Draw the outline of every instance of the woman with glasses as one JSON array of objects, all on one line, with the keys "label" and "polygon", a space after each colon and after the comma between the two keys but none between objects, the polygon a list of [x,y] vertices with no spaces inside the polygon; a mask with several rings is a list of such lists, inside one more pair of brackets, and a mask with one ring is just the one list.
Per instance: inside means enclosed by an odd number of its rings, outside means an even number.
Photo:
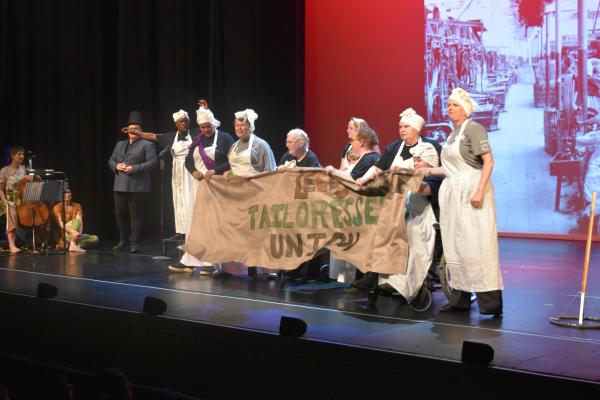
[{"label": "woman with glasses", "polygon": [[287,135],[285,144],[288,151],[284,154],[280,160],[278,167],[279,171],[285,168],[304,167],[321,167],[318,157],[309,148],[309,139],[307,134],[301,129],[296,128],[289,131]]}]

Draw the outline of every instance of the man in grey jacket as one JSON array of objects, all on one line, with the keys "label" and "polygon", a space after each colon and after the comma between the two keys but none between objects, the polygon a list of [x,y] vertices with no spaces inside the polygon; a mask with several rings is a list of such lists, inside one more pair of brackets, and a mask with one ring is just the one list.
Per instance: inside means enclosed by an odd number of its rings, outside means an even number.
[{"label": "man in grey jacket", "polygon": [[[108,162],[109,167],[115,175],[113,188],[116,218],[119,231],[119,242],[113,249],[120,250],[130,243],[130,253],[138,252],[140,229],[139,205],[141,194],[151,191],[151,171],[157,166],[157,157],[154,144],[149,141],[140,138],[134,134],[128,134],[128,139],[117,143]],[[129,130],[141,130],[142,116],[140,112],[134,111],[129,114]]]}]

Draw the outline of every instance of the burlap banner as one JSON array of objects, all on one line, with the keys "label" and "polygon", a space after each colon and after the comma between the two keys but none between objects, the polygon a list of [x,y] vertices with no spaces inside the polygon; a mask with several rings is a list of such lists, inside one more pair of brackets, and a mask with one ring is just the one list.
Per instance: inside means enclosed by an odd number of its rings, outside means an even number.
[{"label": "burlap banner", "polygon": [[372,271],[390,274],[405,274],[408,247],[404,217],[406,192],[417,188],[421,181],[421,176],[413,176],[413,170],[404,170],[382,174],[364,188],[315,168],[297,168],[245,178],[233,177],[228,181],[220,176],[213,177],[209,183],[202,181],[198,188],[192,225],[184,249],[198,259],[213,263],[236,261],[250,265],[281,269],[293,269],[314,256],[316,251],[324,247],[328,248],[336,258],[349,261],[364,272]]}]

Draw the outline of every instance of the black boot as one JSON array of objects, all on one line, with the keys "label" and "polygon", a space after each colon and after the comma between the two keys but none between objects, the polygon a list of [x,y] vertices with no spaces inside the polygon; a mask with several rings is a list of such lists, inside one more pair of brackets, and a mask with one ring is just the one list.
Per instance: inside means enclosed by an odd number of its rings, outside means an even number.
[{"label": "black boot", "polygon": [[352,287],[362,290],[373,290],[377,287],[378,283],[378,279],[379,277],[378,273],[372,272],[367,272],[362,278],[351,283]]}]

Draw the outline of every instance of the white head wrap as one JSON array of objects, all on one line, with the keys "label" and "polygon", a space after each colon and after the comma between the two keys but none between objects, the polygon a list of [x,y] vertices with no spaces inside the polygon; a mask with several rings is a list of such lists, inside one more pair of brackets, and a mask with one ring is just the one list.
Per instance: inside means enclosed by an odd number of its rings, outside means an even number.
[{"label": "white head wrap", "polygon": [[463,108],[468,116],[470,116],[474,110],[478,105],[470,96],[470,94],[463,89],[459,87],[453,89],[449,99],[457,101]]},{"label": "white head wrap", "polygon": [[248,121],[250,125],[250,132],[254,132],[255,129],[254,122],[258,117],[258,115],[254,110],[250,109],[246,109],[242,111],[240,111],[235,113],[235,119],[241,120]]},{"label": "white head wrap", "polygon": [[201,125],[205,123],[209,123],[215,128],[219,127],[221,123],[216,119],[215,119],[214,115],[209,109],[202,107],[200,107],[196,112],[197,117],[196,121],[198,125]]},{"label": "white head wrap", "polygon": [[420,144],[411,148],[410,151],[413,157],[419,157],[428,164],[433,167],[437,167],[439,164],[439,157],[437,152],[434,146],[430,143],[425,142],[421,142]]},{"label": "white head wrap", "polygon": [[401,117],[400,122],[405,123],[411,126],[417,130],[417,131],[421,131],[425,123],[424,119],[419,115],[418,115],[414,109],[408,108],[402,112],[399,116]]},{"label": "white head wrap", "polygon": [[174,122],[176,122],[184,118],[188,120],[189,122],[189,117],[187,112],[183,110],[180,109],[178,112],[173,113],[173,118]]}]

